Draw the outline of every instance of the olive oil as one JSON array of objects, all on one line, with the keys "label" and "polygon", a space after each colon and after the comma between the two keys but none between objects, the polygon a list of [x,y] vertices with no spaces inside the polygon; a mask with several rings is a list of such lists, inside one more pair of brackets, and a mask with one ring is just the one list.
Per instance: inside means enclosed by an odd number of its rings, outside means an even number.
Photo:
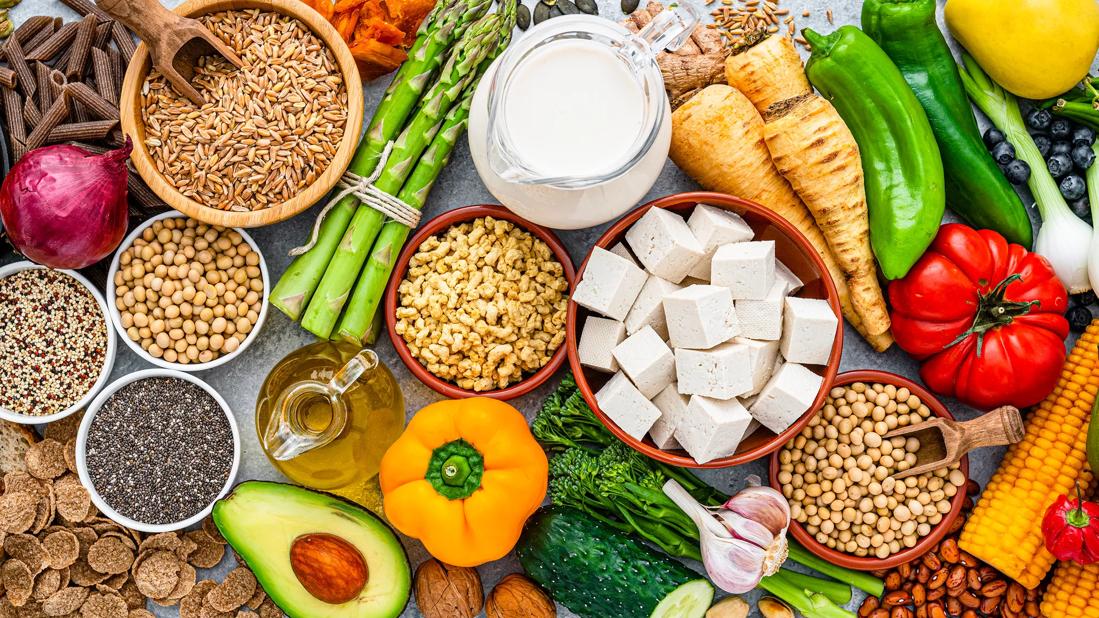
[{"label": "olive oil", "polygon": [[319,342],[301,348],[282,359],[268,375],[260,391],[256,408],[256,426],[261,446],[274,466],[290,480],[307,487],[330,492],[345,497],[377,512],[381,511],[381,498],[376,479],[382,455],[402,432],[405,422],[403,394],[393,375],[373,352],[345,342]]}]

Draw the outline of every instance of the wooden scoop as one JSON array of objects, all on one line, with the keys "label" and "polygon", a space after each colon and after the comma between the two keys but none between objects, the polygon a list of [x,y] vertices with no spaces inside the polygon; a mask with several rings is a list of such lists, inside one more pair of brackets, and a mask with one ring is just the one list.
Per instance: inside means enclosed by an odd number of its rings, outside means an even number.
[{"label": "wooden scoop", "polygon": [[1024,438],[1024,429],[1019,410],[1011,406],[1003,406],[970,421],[960,422],[940,417],[934,417],[920,424],[897,429],[882,437],[888,439],[895,437],[914,437],[920,441],[916,466],[893,475],[897,479],[903,478],[946,467],[958,462],[960,458],[974,448],[1015,444]]},{"label": "wooden scoop", "polygon": [[161,5],[158,0],[95,0],[99,7],[134,31],[149,48],[155,66],[178,91],[186,96],[197,105],[203,105],[202,95],[190,84],[199,57],[218,53],[238,68],[242,67],[242,62],[236,54],[197,20],[177,15]]}]

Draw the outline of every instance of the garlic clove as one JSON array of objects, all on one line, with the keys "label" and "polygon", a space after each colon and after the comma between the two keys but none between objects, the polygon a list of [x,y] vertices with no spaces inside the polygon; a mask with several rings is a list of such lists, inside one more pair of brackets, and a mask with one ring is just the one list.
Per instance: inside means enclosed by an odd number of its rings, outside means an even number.
[{"label": "garlic clove", "polygon": [[701,540],[701,551],[705,568],[713,583],[723,590],[733,594],[745,593],[755,588],[763,577],[763,566],[767,555],[764,549],[740,539],[724,539],[708,534],[703,534]]},{"label": "garlic clove", "polygon": [[783,535],[790,522],[791,517],[789,504],[783,495],[773,488],[764,486],[747,487],[730,498],[723,507],[745,518],[762,524],[775,536]]},{"label": "garlic clove", "polygon": [[775,540],[775,535],[764,525],[732,511],[719,508],[715,513],[718,518],[734,537],[750,542],[762,548],[768,548]]}]

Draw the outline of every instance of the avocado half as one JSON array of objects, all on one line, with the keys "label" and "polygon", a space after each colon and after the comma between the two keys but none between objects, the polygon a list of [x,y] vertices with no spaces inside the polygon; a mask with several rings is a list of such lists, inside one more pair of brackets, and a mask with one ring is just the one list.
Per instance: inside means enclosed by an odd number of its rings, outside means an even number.
[{"label": "avocado half", "polygon": [[245,561],[271,599],[291,618],[397,618],[411,597],[411,570],[407,555],[394,531],[377,516],[358,505],[335,496],[287,484],[261,481],[248,481],[239,485],[213,508],[213,520],[227,541]]}]

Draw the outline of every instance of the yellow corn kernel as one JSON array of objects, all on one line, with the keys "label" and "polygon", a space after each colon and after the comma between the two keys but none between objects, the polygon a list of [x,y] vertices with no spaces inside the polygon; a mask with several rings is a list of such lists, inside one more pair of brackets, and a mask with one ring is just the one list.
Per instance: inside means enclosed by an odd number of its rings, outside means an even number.
[{"label": "yellow corn kernel", "polygon": [[1099,618],[1099,563],[1085,566],[1070,562],[1060,562],[1057,567],[1044,595],[1041,605],[1042,615],[1051,618]]},{"label": "yellow corn kernel", "polygon": [[[1046,510],[1059,496],[1070,493],[1078,481],[1086,492],[1093,480],[1092,471],[1087,467],[1085,450],[1088,418],[1099,388],[1099,319],[1090,324],[1069,355],[1058,384],[1052,393],[1027,415],[1025,439],[1010,448],[996,473],[986,487],[962,532],[959,543],[963,549],[996,568],[1029,589],[1037,588],[1053,565],[1055,558],[1045,549],[1040,525]],[[1063,617],[1068,615],[1046,612],[1047,616]]]}]

